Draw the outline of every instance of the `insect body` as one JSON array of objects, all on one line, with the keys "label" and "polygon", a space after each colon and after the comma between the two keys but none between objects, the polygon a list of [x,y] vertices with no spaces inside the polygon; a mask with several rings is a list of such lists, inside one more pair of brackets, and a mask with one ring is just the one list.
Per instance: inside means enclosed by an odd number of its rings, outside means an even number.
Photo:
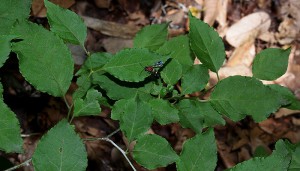
[{"label": "insect body", "polygon": [[159,68],[163,66],[164,62],[163,61],[159,61],[157,62],[152,66],[155,67]]},{"label": "insect body", "polygon": [[156,77],[159,77],[159,70],[158,69],[162,67],[164,63],[165,62],[159,61],[155,63],[155,64],[151,66],[147,66],[143,69]]}]

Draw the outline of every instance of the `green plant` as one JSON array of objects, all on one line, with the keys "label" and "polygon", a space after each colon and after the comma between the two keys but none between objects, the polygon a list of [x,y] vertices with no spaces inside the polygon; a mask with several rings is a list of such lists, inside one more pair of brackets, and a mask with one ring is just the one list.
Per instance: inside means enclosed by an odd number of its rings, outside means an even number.
[{"label": "green plant", "polygon": [[[257,55],[253,64],[253,77],[235,76],[226,78],[218,82],[213,89],[209,100],[200,100],[196,98],[190,98],[186,95],[196,92],[207,93],[206,86],[209,80],[208,69],[217,74],[225,59],[225,52],[223,42],[214,29],[189,14],[190,26],[189,34],[180,36],[167,40],[167,24],[147,26],[138,33],[134,39],[134,48],[122,50],[114,55],[107,53],[87,53],[88,57],[80,70],[76,73],[78,88],[73,95],[73,104],[69,106],[69,113],[67,118],[61,121],[43,136],[37,146],[32,158],[22,164],[32,161],[35,170],[84,170],[87,166],[87,154],[83,142],[75,132],[71,122],[74,117],[99,114],[101,111],[100,104],[108,106],[112,108],[111,118],[119,121],[121,130],[129,142],[136,141],[132,154],[134,160],[147,169],[163,167],[175,162],[178,170],[214,170],[217,162],[217,149],[213,130],[213,126],[225,123],[223,116],[235,121],[243,119],[246,115],[250,116],[257,122],[262,121],[282,106],[292,109],[300,109],[300,103],[287,88],[277,85],[263,85],[259,79],[268,80],[274,80],[285,73],[290,49],[265,49]],[[20,72],[36,89],[54,96],[64,98],[73,77],[74,64],[70,52],[65,43],[80,44],[83,48],[87,29],[80,18],[73,12],[61,8],[45,0],[45,4],[47,8],[47,17],[51,27],[51,31],[28,21],[31,0],[12,0],[3,2],[0,8],[0,46],[0,61],[2,66],[8,57],[11,51],[18,55]],[[296,170],[300,168],[299,157],[299,145],[292,145],[281,140],[276,143],[276,149],[269,157],[257,157],[239,164],[229,170]],[[0,149],[6,152],[13,152],[22,153],[22,143],[19,124],[13,112],[6,106],[1,96],[0,111]],[[196,136],[186,141],[180,154],[176,153],[166,139],[157,135],[150,135],[144,134],[155,121],[162,125],[173,123],[178,123],[183,127],[192,129],[196,132]],[[83,140],[90,141],[103,140],[111,143],[118,148],[130,163],[126,153],[107,137]],[[200,59],[202,65],[192,65],[196,56]],[[180,91],[173,86],[177,84],[181,86]],[[1,85],[0,92],[4,92]]]}]

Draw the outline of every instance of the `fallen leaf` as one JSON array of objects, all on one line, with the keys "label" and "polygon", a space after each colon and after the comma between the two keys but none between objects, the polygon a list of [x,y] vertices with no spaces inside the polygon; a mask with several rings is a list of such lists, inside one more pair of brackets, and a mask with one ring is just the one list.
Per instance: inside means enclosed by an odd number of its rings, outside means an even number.
[{"label": "fallen leaf", "polygon": [[97,31],[105,35],[116,37],[125,38],[129,39],[134,37],[137,32],[138,32],[140,28],[138,26],[130,24],[121,24],[114,22],[106,21],[90,17],[84,16],[82,16],[87,27]]},{"label": "fallen leaf", "polygon": [[204,13],[204,22],[208,23],[211,27],[213,25],[218,15],[221,8],[221,6],[222,0],[205,0],[204,5],[205,12]]},{"label": "fallen leaf", "polygon": [[227,31],[226,35],[226,39],[228,43],[235,47],[239,46],[250,38],[255,38],[263,33],[267,32],[270,26],[271,22],[269,14],[265,12],[258,12],[250,14],[244,17],[239,21],[230,27]]},{"label": "fallen leaf", "polygon": [[[46,9],[44,5],[44,0],[33,0],[32,3],[32,15],[36,17],[40,17],[42,18],[47,16],[46,13],[47,10]],[[68,8],[72,6],[75,2],[75,0],[48,0],[51,2],[64,8]]]},{"label": "fallen leaf", "polygon": [[133,40],[131,39],[114,38],[113,38],[107,38],[103,40],[103,45],[107,52],[113,53],[113,54],[119,51],[124,48],[129,48],[133,47]]},{"label": "fallen leaf", "polygon": [[221,27],[223,28],[227,26],[227,18],[228,4],[228,0],[219,0],[221,1],[220,4],[219,11],[216,19]]},{"label": "fallen leaf", "polygon": [[253,37],[249,37],[249,39],[243,43],[238,47],[234,50],[227,63],[226,62],[226,66],[230,67],[240,65],[242,64],[248,67],[250,67],[252,63],[255,56],[255,50],[254,41]]}]

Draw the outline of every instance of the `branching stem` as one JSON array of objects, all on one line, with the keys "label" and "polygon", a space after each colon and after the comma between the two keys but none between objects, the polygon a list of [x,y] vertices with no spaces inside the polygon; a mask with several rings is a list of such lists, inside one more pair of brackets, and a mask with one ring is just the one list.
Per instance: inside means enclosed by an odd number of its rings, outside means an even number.
[{"label": "branching stem", "polygon": [[20,163],[20,164],[5,170],[3,171],[12,171],[19,168],[25,166],[30,164],[28,163],[30,163],[32,159],[31,158],[27,160],[22,163]]},{"label": "branching stem", "polygon": [[125,151],[122,149],[110,139],[108,138],[112,136],[119,131],[121,130],[119,129],[117,129],[117,130],[113,132],[106,137],[100,138],[87,138],[83,140],[88,141],[95,141],[97,140],[106,141],[110,143],[120,151],[127,161],[133,170],[134,171],[136,171],[135,167],[133,165],[127,156]]}]

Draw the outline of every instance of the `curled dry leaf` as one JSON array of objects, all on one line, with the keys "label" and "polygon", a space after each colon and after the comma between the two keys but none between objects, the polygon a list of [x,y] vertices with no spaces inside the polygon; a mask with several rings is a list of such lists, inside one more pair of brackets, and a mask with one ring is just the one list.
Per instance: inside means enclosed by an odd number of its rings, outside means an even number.
[{"label": "curled dry leaf", "polygon": [[264,33],[268,32],[271,22],[269,14],[265,12],[257,12],[246,16],[236,23],[229,28],[226,34],[226,39],[232,46],[237,47],[239,46],[246,41],[248,41],[250,37],[254,39],[258,36],[263,34]]},{"label": "curled dry leaf", "polygon": [[204,22],[208,23],[210,26],[213,25],[218,15],[221,8],[221,4],[222,0],[205,0],[204,5],[205,12],[204,13]]},{"label": "curled dry leaf", "polygon": [[226,66],[230,67],[240,65],[244,65],[248,67],[250,67],[252,63],[255,56],[255,51],[254,40],[253,38],[249,38],[249,40],[245,41],[245,42],[235,49],[230,57],[228,63],[227,61]]},{"label": "curled dry leaf", "polygon": [[277,39],[280,44],[284,45],[292,43],[297,36],[300,30],[300,29],[297,24],[295,20],[290,18],[285,18],[284,21],[281,22],[278,29],[279,32],[275,34],[276,39]]},{"label": "curled dry leaf", "polygon": [[226,27],[227,23],[227,14],[228,8],[227,10],[228,6],[228,0],[220,0],[221,2],[220,1],[220,6],[218,14],[216,19],[221,27],[223,28]]},{"label": "curled dry leaf", "polygon": [[135,34],[139,31],[140,27],[130,24],[121,24],[114,22],[106,21],[90,17],[84,16],[82,16],[83,19],[88,28],[90,28],[99,32],[105,35],[116,37],[125,38],[129,39],[134,37]]}]

